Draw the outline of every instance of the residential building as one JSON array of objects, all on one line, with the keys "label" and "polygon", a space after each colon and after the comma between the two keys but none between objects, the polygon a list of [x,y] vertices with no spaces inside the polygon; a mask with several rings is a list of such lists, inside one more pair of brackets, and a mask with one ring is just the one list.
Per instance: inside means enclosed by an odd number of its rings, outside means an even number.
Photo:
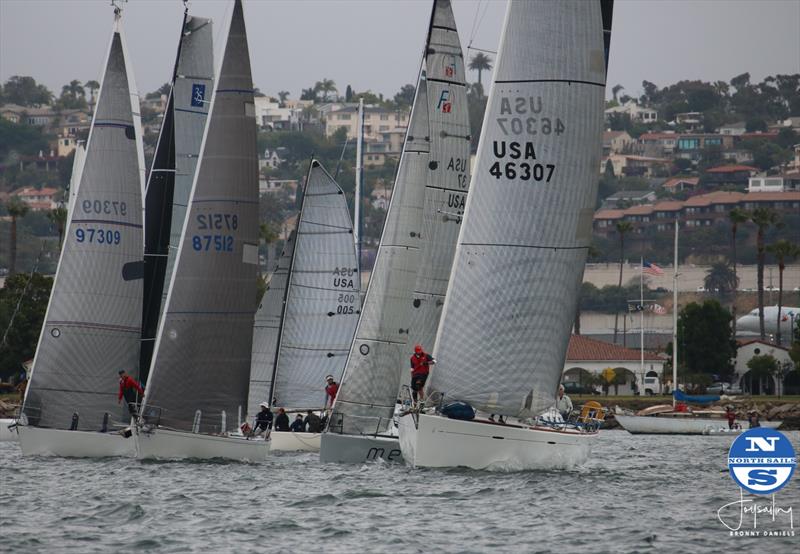
[{"label": "residential building", "polygon": [[744,134],[746,131],[746,126],[745,122],[741,121],[724,125],[716,129],[716,133],[724,135],[728,135],[737,136]]},{"label": "residential building", "polygon": [[696,162],[702,158],[702,150],[715,147],[723,151],[731,148],[734,144],[734,137],[730,135],[710,134],[685,134],[681,133],[678,137],[675,150],[675,156],[679,158],[689,159]]},{"label": "residential building", "polygon": [[610,160],[615,176],[639,176],[652,177],[660,173],[663,173],[670,164],[670,160],[663,158],[657,158],[628,154],[613,154],[602,158],[599,168],[601,175],[605,172],[607,164]]},{"label": "residential building", "polygon": [[734,187],[740,190],[747,190],[749,179],[757,173],[758,169],[752,166],[740,165],[725,165],[712,168],[706,170],[704,180],[706,184],[718,187]]},{"label": "residential building", "polygon": [[682,126],[687,130],[691,132],[699,131],[703,129],[704,119],[704,114],[701,112],[687,112],[683,113],[679,113],[675,115],[675,123]]},{"label": "residential building", "polygon": [[671,132],[655,132],[641,134],[638,140],[640,153],[646,156],[653,157],[668,157],[672,155],[675,149],[678,137],[677,133]]},{"label": "residential building", "polygon": [[274,194],[284,192],[288,192],[290,201],[295,202],[297,191],[299,184],[297,180],[287,179],[273,179],[261,178],[259,181],[259,194]]},{"label": "residential building", "polygon": [[392,193],[392,189],[382,186],[379,182],[372,191],[370,195],[373,208],[384,210],[387,210]]},{"label": "residential building", "polygon": [[21,106],[14,104],[6,104],[0,108],[0,117],[17,124],[23,124],[39,126],[49,126],[61,116],[54,111],[51,106],[47,105],[40,107],[31,107]]},{"label": "residential building", "polygon": [[633,141],[630,135],[625,131],[605,131],[603,135],[603,155],[607,156],[612,153],[618,154],[621,153],[631,153],[628,151]]},{"label": "residential building", "polygon": [[[369,139],[382,140],[382,134],[400,131],[404,133],[408,125],[409,112],[404,110],[390,110],[385,108],[373,106],[365,106],[364,136],[365,140]],[[339,104],[332,106],[325,116],[325,136],[331,136],[341,128],[345,128],[348,139],[353,139],[357,138],[359,121],[358,114],[358,106],[353,104]]]},{"label": "residential building", "polygon": [[665,189],[672,193],[688,190],[689,191],[694,190],[699,184],[699,177],[679,177],[681,176],[668,179],[662,186]]},{"label": "residential building", "polygon": [[606,109],[605,114],[607,122],[612,114],[624,114],[629,116],[632,121],[647,123],[654,123],[657,119],[657,111],[653,109],[639,106],[635,100],[631,100],[624,104]]},{"label": "residential building", "polygon": [[267,168],[276,169],[285,161],[286,149],[285,147],[278,147],[272,150],[267,148],[259,159],[259,169],[261,170]]},{"label": "residential building", "polygon": [[14,196],[27,205],[33,211],[50,211],[58,206],[56,199],[60,192],[59,189],[44,187],[40,189],[33,187],[23,187],[12,192],[12,196]]},{"label": "residential building", "polygon": [[603,207],[612,208],[625,207],[638,204],[651,203],[656,200],[656,195],[654,191],[648,190],[644,190],[642,191],[619,191],[609,196],[603,200]]},{"label": "residential building", "polygon": [[303,106],[288,107],[265,96],[261,96],[254,99],[257,123],[262,129],[271,131],[299,129]]},{"label": "residential building", "polygon": [[748,192],[777,192],[800,191],[800,173],[787,174],[768,176],[762,175],[749,178]]},{"label": "residential building", "polygon": [[66,157],[76,149],[79,141],[77,139],[74,135],[66,135],[60,134],[57,138],[57,144],[56,153],[58,157]]},{"label": "residential building", "polygon": [[769,355],[776,359],[781,369],[789,369],[794,367],[788,348],[760,339],[739,341],[734,363],[734,369],[735,379],[745,393],[756,394],[784,394],[783,385],[789,377],[789,370],[784,373],[783,379],[777,376],[753,376],[747,364],[753,357]]}]

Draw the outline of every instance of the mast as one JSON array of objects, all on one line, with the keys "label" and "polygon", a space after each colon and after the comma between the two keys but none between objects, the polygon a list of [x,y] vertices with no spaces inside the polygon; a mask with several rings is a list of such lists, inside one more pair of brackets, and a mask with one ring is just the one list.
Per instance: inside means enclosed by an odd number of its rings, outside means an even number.
[{"label": "mast", "polygon": [[356,165],[356,170],[354,200],[354,238],[357,255],[357,261],[356,268],[360,275],[361,267],[361,192],[363,176],[363,150],[364,128],[364,108],[363,97],[359,99],[359,109],[358,107],[359,118],[357,140]]},{"label": "mast", "polygon": [[644,310],[643,287],[643,282],[644,264],[643,257],[641,257],[640,262],[640,301],[639,305],[640,317],[640,375],[643,380],[644,378]]},{"label": "mast", "polygon": [[678,346],[677,333],[678,305],[678,244],[679,220],[676,216],[675,223],[674,248],[674,261],[673,290],[673,334],[672,338],[673,342],[673,392],[672,397],[673,409],[676,404],[675,395],[674,393],[677,389]]}]

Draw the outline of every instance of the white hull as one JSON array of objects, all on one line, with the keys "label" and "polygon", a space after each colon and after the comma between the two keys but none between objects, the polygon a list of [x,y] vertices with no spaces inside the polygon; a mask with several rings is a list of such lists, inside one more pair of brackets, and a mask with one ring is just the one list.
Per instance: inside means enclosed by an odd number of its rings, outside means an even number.
[{"label": "white hull", "polygon": [[416,467],[468,467],[474,469],[505,470],[548,469],[568,469],[584,463],[589,458],[592,442],[598,433],[589,433],[503,425],[451,419],[436,415],[419,414],[416,426],[413,413],[400,417],[400,446],[407,464]]},{"label": "white hull", "polygon": [[[728,425],[726,420],[687,416],[661,416],[657,415],[645,416],[633,416],[615,415],[616,419],[624,429],[633,434],[674,434],[697,435],[708,434],[711,430],[727,429]],[[765,421],[760,423],[762,427],[775,429],[781,425],[782,421]],[[746,421],[736,421],[744,431],[750,427]]]},{"label": "white hull", "polygon": [[360,463],[382,459],[388,462],[404,462],[397,437],[379,436],[347,435],[327,432],[322,434],[320,453],[320,460],[324,463]]},{"label": "white hull", "polygon": [[320,452],[320,433],[307,433],[283,432],[273,431],[270,436],[271,440],[271,452],[282,451],[295,451]]},{"label": "white hull", "polygon": [[18,441],[18,436],[17,432],[8,428],[9,425],[13,425],[16,420],[8,418],[0,418],[0,442],[7,441]]},{"label": "white hull", "polygon": [[168,430],[159,428],[145,433],[138,428],[134,434],[136,449],[136,456],[141,459],[210,459],[219,458],[253,462],[265,460],[268,456],[270,451],[270,441],[259,438],[249,440],[242,437],[218,436]]},{"label": "white hull", "polygon": [[69,457],[109,457],[116,456],[133,457],[135,453],[135,444],[133,438],[126,438],[115,432],[104,433],[96,432],[60,430],[20,425],[17,428],[21,450],[24,455],[35,455]]}]

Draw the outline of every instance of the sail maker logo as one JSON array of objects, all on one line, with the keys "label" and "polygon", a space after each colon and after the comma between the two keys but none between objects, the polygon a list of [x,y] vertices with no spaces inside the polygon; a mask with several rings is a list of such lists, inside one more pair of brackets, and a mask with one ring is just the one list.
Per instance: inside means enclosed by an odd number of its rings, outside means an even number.
[{"label": "sail maker logo", "polygon": [[[717,512],[717,518],[730,532],[730,536],[780,537],[795,536],[792,507],[778,505],[775,493],[789,483],[797,464],[795,452],[788,438],[778,431],[764,428],[755,428],[747,431],[736,438],[729,451],[728,464],[731,477],[740,488],[739,500],[723,505]],[[745,498],[745,491],[763,498]],[[762,497],[772,495],[768,502]]]},{"label": "sail maker logo", "polygon": [[196,107],[202,107],[205,101],[205,97],[206,85],[202,84],[192,84],[191,106]]},{"label": "sail maker logo", "polygon": [[449,57],[445,57],[442,62],[444,67],[444,73],[446,77],[453,78],[456,72],[456,59],[454,55],[450,55]]},{"label": "sail maker logo", "polygon": [[439,102],[438,100],[437,110],[439,110],[443,113],[451,113],[452,105],[449,99],[450,92],[449,89],[443,89],[440,95]]}]

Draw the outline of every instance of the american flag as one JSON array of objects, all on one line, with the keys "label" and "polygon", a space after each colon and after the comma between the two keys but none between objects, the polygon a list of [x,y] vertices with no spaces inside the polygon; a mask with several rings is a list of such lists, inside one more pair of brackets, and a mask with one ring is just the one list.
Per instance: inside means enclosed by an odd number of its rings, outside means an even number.
[{"label": "american flag", "polygon": [[660,276],[664,274],[664,271],[658,266],[654,263],[646,262],[648,261],[643,261],[643,265],[642,269],[643,273],[656,276]]}]

